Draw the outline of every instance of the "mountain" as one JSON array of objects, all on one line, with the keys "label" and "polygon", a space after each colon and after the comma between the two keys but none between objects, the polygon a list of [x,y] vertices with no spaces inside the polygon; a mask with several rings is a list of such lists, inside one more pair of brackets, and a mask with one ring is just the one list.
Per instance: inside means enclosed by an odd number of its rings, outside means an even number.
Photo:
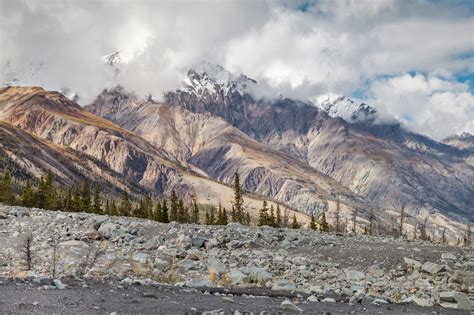
[{"label": "mountain", "polygon": [[[228,183],[232,183],[235,172],[240,173],[244,187],[250,191],[270,197],[308,213],[319,213],[329,208],[334,208],[336,196],[340,196],[344,208],[351,209],[355,206],[362,208],[363,200],[351,191],[334,180],[288,154],[271,148],[257,141],[219,117],[206,113],[193,113],[182,107],[140,99],[131,93],[127,93],[122,87],[110,90],[104,90],[94,103],[86,107],[91,112],[102,116],[142,137],[146,140],[169,153],[174,157],[184,163],[193,165],[204,174],[214,179]],[[190,73],[193,77],[196,73]]]},{"label": "mountain", "polygon": [[[188,87],[165,94],[165,103],[184,108],[191,112],[220,117],[255,140],[269,148],[282,152],[332,178],[351,190],[354,194],[361,195],[381,208],[392,211],[400,208],[405,204],[409,213],[416,216],[424,216],[428,213],[444,214],[459,219],[465,218],[474,219],[474,169],[468,162],[473,156],[466,152],[403,129],[400,125],[389,125],[354,122],[350,123],[338,117],[332,117],[313,104],[293,99],[283,98],[272,100],[253,97],[250,92],[227,88],[234,83],[220,83],[214,79],[211,90],[200,87],[197,91]],[[211,75],[206,72],[192,71],[193,79],[198,81]]]},{"label": "mountain", "polygon": [[466,132],[463,133],[459,135],[454,135],[447,137],[446,138],[441,141],[446,144],[463,150],[467,150],[473,152],[474,150],[474,135]]},{"label": "mountain", "polygon": [[[30,136],[12,138],[8,143],[16,143],[21,147],[26,147],[31,139],[36,139],[34,147],[62,148],[56,150],[58,158],[64,161],[64,168],[75,164],[60,152],[64,151],[75,157],[85,156],[82,162],[95,161],[106,171],[112,172],[130,189],[136,186],[144,191],[168,195],[174,190],[180,195],[196,199],[201,204],[217,205],[219,202],[230,209],[233,192],[232,188],[205,177],[195,171],[193,166],[183,163],[164,150],[159,148],[128,130],[124,129],[109,121],[87,111],[58,92],[52,92],[36,87],[10,87],[0,90],[0,120],[22,133]],[[255,216],[261,204],[261,196],[246,194],[246,208]],[[34,175],[39,175],[56,163],[45,154],[43,166]],[[97,178],[101,173],[97,170],[91,171],[84,169],[82,174],[88,178]],[[33,155],[38,150],[32,149],[24,153],[31,160],[38,158]],[[297,217],[303,222],[308,221],[308,216],[297,212]],[[81,163],[76,163],[79,168]]]},{"label": "mountain", "polygon": [[342,95],[326,94],[327,95],[322,95],[317,98],[313,100],[313,102],[332,117],[339,117],[343,119],[348,122],[372,122],[375,120],[377,113],[376,109],[364,103],[358,103]]}]

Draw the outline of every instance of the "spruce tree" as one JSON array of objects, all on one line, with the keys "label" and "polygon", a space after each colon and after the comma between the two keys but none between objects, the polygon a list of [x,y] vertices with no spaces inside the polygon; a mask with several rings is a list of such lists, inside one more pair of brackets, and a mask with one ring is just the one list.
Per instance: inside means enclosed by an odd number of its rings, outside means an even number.
[{"label": "spruce tree", "polygon": [[91,193],[90,187],[88,182],[86,179],[83,184],[81,194],[81,210],[88,213],[92,212]]},{"label": "spruce tree", "polygon": [[68,212],[69,212],[73,211],[72,206],[73,208],[72,192],[72,188],[68,188],[66,192],[64,193],[63,206],[63,211]]},{"label": "spruce tree", "polygon": [[147,213],[146,209],[145,208],[145,203],[143,199],[141,199],[135,209],[132,216],[140,218],[145,218]]},{"label": "spruce tree", "polygon": [[223,225],[223,221],[224,221],[223,217],[223,213],[221,203],[219,203],[218,207],[218,211],[216,223],[218,225]]},{"label": "spruce tree", "polygon": [[225,208],[223,208],[222,213],[222,225],[227,225],[228,223],[228,221],[227,212]]},{"label": "spruce tree", "polygon": [[234,205],[233,203],[236,212],[236,216],[237,216],[239,222],[243,224],[245,223],[244,210],[244,206],[243,208],[244,202],[241,187],[240,181],[240,177],[238,173],[238,172],[235,173],[234,186]]},{"label": "spruce tree", "polygon": [[214,207],[211,207],[209,217],[209,225],[215,225],[216,223],[215,211]]},{"label": "spruce tree", "polygon": [[161,203],[158,201],[156,204],[155,208],[153,212],[153,220],[160,222],[164,222],[163,219],[163,215]]},{"label": "spruce tree", "polygon": [[294,229],[299,229],[300,227],[300,225],[298,221],[297,220],[295,212],[293,215],[293,219],[291,228]]},{"label": "spruce tree", "polygon": [[311,219],[309,227],[312,230],[317,230],[317,227],[315,219],[313,212],[311,215]]},{"label": "spruce tree", "polygon": [[187,212],[182,199],[179,199],[178,204],[178,222],[181,223],[186,223],[187,221]]},{"label": "spruce tree", "polygon": [[124,189],[122,196],[122,198],[120,206],[120,215],[123,216],[130,216],[132,211],[132,207],[131,203],[129,199],[129,195],[127,191],[125,190]]},{"label": "spruce tree", "polygon": [[11,176],[10,172],[8,168],[4,168],[3,176],[2,180],[0,184],[0,202],[7,204],[13,204],[14,200],[14,197],[12,189],[12,183]]},{"label": "spruce tree", "polygon": [[326,234],[330,230],[328,222],[326,221],[326,217],[325,212],[323,212],[321,218],[320,227],[320,231],[322,232],[326,232]]},{"label": "spruce tree", "polygon": [[113,199],[111,205],[110,212],[111,210],[111,215],[118,215],[118,210],[117,208],[115,199]]},{"label": "spruce tree", "polygon": [[46,184],[43,177],[40,177],[40,181],[39,182],[37,191],[36,196],[37,204],[38,208],[43,209],[47,209],[47,197]]},{"label": "spruce tree", "polygon": [[231,214],[231,218],[232,222],[238,222],[237,212],[236,211],[234,205],[232,205]]},{"label": "spruce tree", "polygon": [[268,225],[272,227],[275,227],[276,225],[276,221],[274,209],[273,205],[271,205],[270,208],[270,213]]},{"label": "spruce tree", "polygon": [[178,219],[178,214],[179,208],[178,199],[176,194],[174,190],[172,191],[171,200],[171,206],[169,218],[170,222],[176,221],[177,223]]},{"label": "spruce tree", "polygon": [[280,228],[282,227],[282,219],[281,210],[279,204],[277,204],[276,214],[276,218],[275,227]]},{"label": "spruce tree", "polygon": [[265,199],[263,202],[262,208],[259,211],[259,217],[257,225],[258,226],[268,225],[268,213],[267,203]]},{"label": "spruce tree", "polygon": [[193,204],[192,215],[192,223],[199,224],[199,209],[197,204],[195,200],[194,200]]},{"label": "spruce tree", "polygon": [[249,212],[247,212],[246,215],[244,224],[247,224],[245,225],[250,226],[251,220]]},{"label": "spruce tree", "polygon": [[81,211],[82,204],[81,197],[81,190],[79,185],[78,185],[73,188],[73,189],[72,207],[72,211],[77,212]]},{"label": "spruce tree", "polygon": [[111,215],[111,212],[109,199],[106,199],[105,209],[104,210],[104,214]]},{"label": "spruce tree", "polygon": [[102,212],[102,205],[100,193],[100,188],[97,184],[95,187],[93,206],[93,212],[97,214],[101,214]]},{"label": "spruce tree", "polygon": [[164,199],[163,202],[161,209],[162,209],[162,221],[160,221],[164,223],[168,223],[170,222],[169,217],[169,212],[167,204],[166,199]]},{"label": "spruce tree", "polygon": [[210,216],[209,209],[206,209],[205,218],[205,224],[207,225],[211,225]]},{"label": "spruce tree", "polygon": [[33,207],[34,205],[34,196],[30,181],[28,178],[27,180],[21,196],[21,205],[25,207]]},{"label": "spruce tree", "polygon": [[153,220],[154,218],[154,206],[153,201],[150,195],[147,195],[145,198],[145,206],[146,212],[147,210],[146,216],[148,219]]},{"label": "spruce tree", "polygon": [[49,169],[47,173],[46,179],[45,182],[45,209],[53,210],[55,207],[57,199],[57,193],[55,188],[53,184],[53,175],[50,169]]}]

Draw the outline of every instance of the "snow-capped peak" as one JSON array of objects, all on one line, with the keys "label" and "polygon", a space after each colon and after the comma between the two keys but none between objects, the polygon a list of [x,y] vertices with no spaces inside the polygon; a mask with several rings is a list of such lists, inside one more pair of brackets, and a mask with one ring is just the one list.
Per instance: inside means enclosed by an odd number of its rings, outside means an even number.
[{"label": "snow-capped peak", "polygon": [[370,120],[374,119],[377,112],[376,109],[364,103],[360,103],[353,101],[353,100],[342,95],[332,94],[324,94],[312,100],[312,102],[326,112],[332,117],[339,117],[349,122],[361,122]]},{"label": "snow-capped peak", "polygon": [[198,95],[202,95],[206,93],[213,95],[218,95],[221,91],[226,95],[231,92],[237,92],[243,95],[246,89],[251,85],[255,85],[256,81],[242,74],[238,75],[233,74],[225,69],[221,66],[207,62],[201,62],[192,69],[189,70],[183,82],[183,89],[184,91]]}]

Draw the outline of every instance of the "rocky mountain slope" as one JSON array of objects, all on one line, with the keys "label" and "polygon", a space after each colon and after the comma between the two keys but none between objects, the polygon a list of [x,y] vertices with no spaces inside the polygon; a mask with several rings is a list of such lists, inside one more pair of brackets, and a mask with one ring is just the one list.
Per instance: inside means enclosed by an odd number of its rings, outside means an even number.
[{"label": "rocky mountain slope", "polygon": [[208,176],[223,182],[232,183],[235,172],[239,172],[245,188],[259,194],[268,196],[308,213],[319,213],[335,206],[335,198],[339,195],[347,212],[354,207],[364,208],[360,198],[334,180],[287,154],[264,145],[253,139],[221,118],[207,113],[194,113],[178,106],[142,100],[119,87],[111,90],[105,90],[92,105],[85,107],[92,112],[100,115],[133,132],[166,151],[184,163],[192,164]]},{"label": "rocky mountain slope", "polygon": [[[59,93],[47,91],[41,88],[15,87],[0,90],[0,120],[47,141],[49,146],[56,145],[67,147],[96,161],[108,169],[121,176],[123,181],[132,185],[137,185],[150,192],[169,195],[173,189],[181,195],[196,199],[199,203],[216,205],[220,202],[229,209],[232,198],[232,188],[209,179],[195,172],[192,165],[183,163],[164,150],[157,147],[137,135],[85,110]],[[246,196],[246,208],[255,216],[261,205],[261,199],[257,196]],[[308,216],[298,212],[297,216],[303,223],[308,220]]]},{"label": "rocky mountain slope", "polygon": [[450,136],[442,140],[442,142],[451,146],[464,150],[474,151],[474,135],[466,132],[464,132],[463,134]]},{"label": "rocky mountain slope", "polygon": [[270,148],[283,152],[336,180],[356,194],[361,195],[383,209],[399,209],[405,203],[410,214],[424,216],[428,213],[441,213],[457,218],[469,218],[473,221],[474,197],[474,169],[471,164],[472,154],[405,130],[398,125],[382,125],[369,123],[349,123],[338,117],[333,118],[313,104],[291,99],[281,98],[274,100],[255,98],[250,94],[233,87],[237,84],[237,80],[231,78],[230,83],[220,83],[218,79],[209,82],[211,76],[205,72],[190,71],[193,80],[201,83],[198,90],[194,90],[188,85],[183,89],[165,94],[165,103],[182,107],[194,113],[210,114],[222,118],[254,139]]}]

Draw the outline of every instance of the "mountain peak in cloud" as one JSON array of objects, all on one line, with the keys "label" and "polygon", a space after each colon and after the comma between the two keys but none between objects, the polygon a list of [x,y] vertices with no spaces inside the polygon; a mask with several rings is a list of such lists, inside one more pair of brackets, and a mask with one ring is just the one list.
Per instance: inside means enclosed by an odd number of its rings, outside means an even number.
[{"label": "mountain peak in cloud", "polygon": [[339,117],[349,122],[363,122],[372,121],[376,118],[377,114],[377,110],[373,107],[364,103],[360,103],[353,100],[345,96],[336,94],[324,94],[312,100],[316,105],[326,112],[332,117]]}]

